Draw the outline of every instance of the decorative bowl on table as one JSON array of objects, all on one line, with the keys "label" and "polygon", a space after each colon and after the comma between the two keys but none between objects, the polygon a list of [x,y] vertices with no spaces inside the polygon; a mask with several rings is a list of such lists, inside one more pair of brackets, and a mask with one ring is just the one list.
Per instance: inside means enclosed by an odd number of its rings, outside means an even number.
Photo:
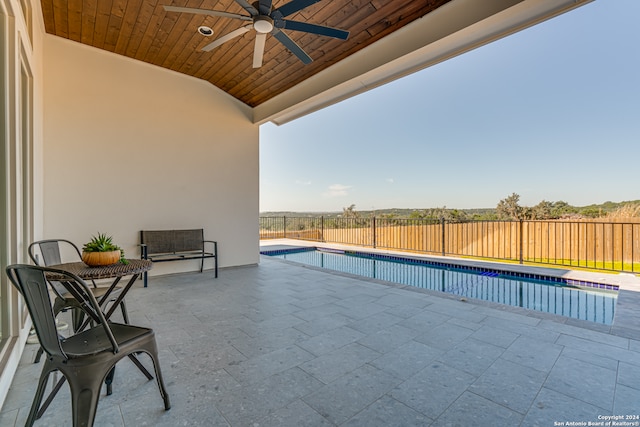
[{"label": "decorative bowl on table", "polygon": [[92,267],[112,265],[121,262],[125,264],[129,263],[124,258],[124,251],[112,242],[112,237],[100,232],[97,236],[92,236],[91,240],[83,246],[82,261],[86,264]]},{"label": "decorative bowl on table", "polygon": [[82,261],[86,264],[92,267],[101,266],[106,266],[118,263],[121,258],[121,250],[113,250],[115,251],[99,252],[82,252]]}]

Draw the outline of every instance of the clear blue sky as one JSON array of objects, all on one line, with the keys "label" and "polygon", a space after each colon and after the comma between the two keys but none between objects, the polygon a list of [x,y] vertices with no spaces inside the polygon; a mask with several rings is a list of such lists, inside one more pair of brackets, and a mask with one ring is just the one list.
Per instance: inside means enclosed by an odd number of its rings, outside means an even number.
[{"label": "clear blue sky", "polygon": [[600,0],[468,53],[279,127],[268,122],[260,129],[260,211],[338,211],[354,203],[357,210],[392,208],[489,208],[514,192],[521,196],[520,205],[533,206],[542,200],[567,202],[575,206],[640,199],[640,0]]}]

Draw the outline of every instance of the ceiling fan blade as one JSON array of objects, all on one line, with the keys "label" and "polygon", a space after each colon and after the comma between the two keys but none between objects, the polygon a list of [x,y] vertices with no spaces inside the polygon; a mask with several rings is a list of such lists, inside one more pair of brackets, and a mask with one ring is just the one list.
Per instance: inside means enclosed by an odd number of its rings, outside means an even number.
[{"label": "ceiling fan blade", "polygon": [[258,4],[259,8],[260,14],[264,15],[268,15],[271,13],[272,5],[272,0],[259,0]]},{"label": "ceiling fan blade", "polygon": [[252,28],[250,25],[243,27],[239,28],[225,35],[220,37],[211,43],[205,46],[200,50],[204,51],[209,51],[236,37],[240,36],[247,32]]},{"label": "ceiling fan blade", "polygon": [[347,39],[350,32],[326,26],[317,25],[304,22],[295,21],[287,20],[283,20],[284,25],[282,28],[295,31],[300,31],[315,34],[331,37],[343,40]]},{"label": "ceiling fan blade", "polygon": [[238,14],[230,13],[222,11],[201,9],[196,8],[180,7],[170,6],[164,5],[164,9],[169,12],[176,12],[198,14],[214,16],[219,17],[223,17],[242,20],[247,21],[252,21],[252,17]]},{"label": "ceiling fan blade", "polygon": [[267,33],[257,33],[255,42],[254,51],[253,64],[253,68],[258,68],[262,66],[266,39]]},{"label": "ceiling fan blade", "polygon": [[260,15],[259,14],[258,10],[245,0],[236,0],[234,1],[246,10],[252,16]]},{"label": "ceiling fan blade", "polygon": [[[288,16],[322,0],[293,0],[276,9],[273,12],[279,18]],[[275,20],[276,16],[273,16]]]},{"label": "ceiling fan blade", "polygon": [[304,64],[308,64],[313,61],[311,57],[299,46],[288,36],[283,32],[276,28],[270,33],[279,41],[290,51],[300,59]]}]

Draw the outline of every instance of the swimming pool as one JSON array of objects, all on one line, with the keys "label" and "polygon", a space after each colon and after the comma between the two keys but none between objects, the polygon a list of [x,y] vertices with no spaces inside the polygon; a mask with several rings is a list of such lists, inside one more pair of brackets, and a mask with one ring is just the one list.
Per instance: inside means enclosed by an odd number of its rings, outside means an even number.
[{"label": "swimming pool", "polygon": [[484,300],[608,325],[612,323],[618,294],[618,286],[562,278],[475,267],[470,267],[422,259],[381,254],[320,248],[300,248],[296,249],[274,250],[265,249],[260,253],[303,264],[416,287],[444,292],[462,297]]}]

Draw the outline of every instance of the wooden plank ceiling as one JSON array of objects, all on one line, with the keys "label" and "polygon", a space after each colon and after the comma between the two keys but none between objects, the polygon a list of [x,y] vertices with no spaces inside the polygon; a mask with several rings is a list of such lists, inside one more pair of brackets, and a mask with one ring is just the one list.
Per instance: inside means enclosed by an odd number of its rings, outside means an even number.
[{"label": "wooden plank ceiling", "polygon": [[[252,65],[255,31],[250,31],[208,52],[200,50],[215,39],[245,25],[243,21],[228,18],[165,11],[162,5],[218,10],[247,15],[246,11],[233,0],[41,0],[46,33],[51,34],[206,80],[248,105],[254,107],[283,92],[337,62],[445,4],[447,0],[323,0],[287,17],[288,19],[339,28],[351,32],[347,41],[307,33],[283,30],[312,57],[313,63],[305,65],[270,34],[267,38],[262,67],[254,69]],[[197,30],[202,24],[215,30],[212,37],[204,37]],[[273,9],[287,4],[290,0],[273,0]]]}]

